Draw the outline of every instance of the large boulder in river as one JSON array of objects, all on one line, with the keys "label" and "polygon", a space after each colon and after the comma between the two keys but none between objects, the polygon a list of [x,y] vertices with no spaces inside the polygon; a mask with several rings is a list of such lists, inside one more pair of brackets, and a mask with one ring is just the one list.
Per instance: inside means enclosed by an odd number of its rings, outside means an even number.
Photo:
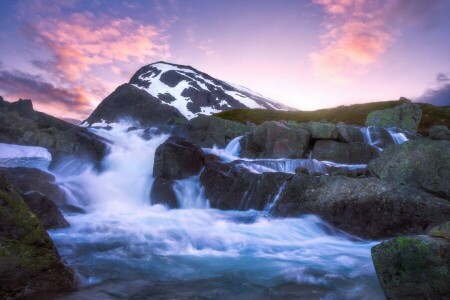
[{"label": "large boulder in river", "polygon": [[36,293],[48,292],[54,290],[67,290],[74,286],[74,273],[61,262],[59,255],[50,238],[40,223],[37,217],[32,213],[19,194],[5,178],[0,175],[0,299],[21,298]]},{"label": "large boulder in river", "polygon": [[241,152],[241,157],[260,158],[303,158],[309,143],[310,135],[307,125],[303,126],[299,124],[283,122],[267,121],[253,128],[251,132],[243,137],[240,141],[242,151]]},{"label": "large boulder in river", "polygon": [[329,161],[337,163],[346,164],[366,164],[379,156],[379,150],[375,147],[362,143],[354,142],[356,143],[342,143],[330,140],[320,140],[315,143],[312,153],[312,158],[323,161]]},{"label": "large boulder in river", "polygon": [[156,149],[153,172],[155,179],[152,187],[150,196],[153,204],[164,204],[172,208],[178,207],[176,196],[173,189],[174,180],[184,179],[198,174],[204,166],[204,152],[196,145],[180,137],[171,137]]},{"label": "large boulder in river", "polygon": [[338,131],[336,125],[332,123],[315,122],[311,122],[310,124],[309,122],[309,130],[311,134],[311,138],[316,139],[337,139],[338,137]]},{"label": "large boulder in river", "polygon": [[430,139],[439,140],[449,140],[450,142],[450,130],[447,126],[441,125],[437,125],[432,127],[431,127],[429,131],[429,137]]},{"label": "large boulder in river", "polygon": [[304,214],[316,214],[340,229],[364,238],[377,239],[409,234],[421,234],[431,227],[450,219],[450,202],[410,187],[393,184],[373,177],[363,178],[353,178],[341,176],[315,176],[300,174],[296,174],[291,180],[287,181],[273,209],[274,216],[295,217]]},{"label": "large boulder in river", "polygon": [[[422,111],[419,105],[407,102],[393,108],[389,108],[382,110],[374,111],[368,114],[365,122],[366,126],[393,127],[395,127],[414,132],[416,131],[420,123],[422,115]],[[400,100],[407,99],[401,98]]]},{"label": "large boulder in river", "polygon": [[64,228],[69,226],[69,224],[60,211],[54,202],[42,194],[38,192],[28,192],[24,194],[23,193],[22,197],[24,201],[30,209],[39,219],[44,228],[48,230],[51,229]]},{"label": "large boulder in river", "polygon": [[137,122],[142,126],[149,126],[167,123],[170,118],[177,118],[186,119],[175,107],[165,104],[145,91],[127,83],[118,87],[114,92],[104,99],[84,122],[90,125],[97,123],[101,123],[103,120],[107,123],[117,122],[123,120],[129,120]]},{"label": "large boulder in river", "polygon": [[372,256],[376,272],[387,299],[450,299],[450,240],[425,236],[413,236],[411,237],[400,237],[382,243],[372,248]]},{"label": "large boulder in river", "polygon": [[419,139],[408,141],[400,145],[391,146],[384,150],[379,158],[370,162],[368,166],[371,173],[380,178],[387,181],[394,182],[404,185],[410,185],[419,188],[443,198],[450,199],[450,141],[438,140]]},{"label": "large boulder in river", "polygon": [[240,123],[227,120],[212,116],[200,115],[188,121],[177,120],[173,120],[174,125],[175,125],[172,131],[172,135],[182,136],[196,144],[202,147],[206,147],[211,148],[215,145],[219,147],[223,148],[233,139],[239,136],[241,136],[250,131],[250,126]]}]

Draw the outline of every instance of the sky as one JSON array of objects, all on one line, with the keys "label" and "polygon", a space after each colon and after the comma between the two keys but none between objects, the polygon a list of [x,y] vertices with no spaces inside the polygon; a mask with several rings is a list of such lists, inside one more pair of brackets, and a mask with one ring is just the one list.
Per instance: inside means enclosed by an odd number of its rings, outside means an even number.
[{"label": "sky", "polygon": [[0,94],[10,102],[22,98],[32,99],[36,109],[63,118],[80,120],[86,118],[99,102],[121,84],[127,82],[140,67],[158,61],[189,65],[219,79],[244,86],[272,99],[301,110],[309,110],[374,101],[394,100],[403,96],[419,102],[425,102],[450,106],[450,1],[446,0],[244,0],[211,1],[207,0],[145,0],[141,1],[95,0],[22,0],[1,0],[0,7]]}]

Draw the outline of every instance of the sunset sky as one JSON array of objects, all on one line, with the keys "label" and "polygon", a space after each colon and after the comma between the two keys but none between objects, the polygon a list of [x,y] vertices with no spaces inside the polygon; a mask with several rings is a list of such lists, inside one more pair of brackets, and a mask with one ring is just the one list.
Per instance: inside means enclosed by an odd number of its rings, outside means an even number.
[{"label": "sunset sky", "polygon": [[308,110],[362,102],[399,99],[400,95],[418,101],[450,106],[450,0],[318,0],[266,1],[262,0],[192,1],[152,1],[78,0],[56,1],[32,0],[21,1],[1,0],[0,5],[0,95],[10,101],[20,98],[32,98],[36,109],[61,117],[80,119],[86,118],[96,105],[119,85],[128,81],[134,72],[144,65],[161,60],[174,63],[190,65],[219,79],[242,85],[278,101],[299,109]]}]

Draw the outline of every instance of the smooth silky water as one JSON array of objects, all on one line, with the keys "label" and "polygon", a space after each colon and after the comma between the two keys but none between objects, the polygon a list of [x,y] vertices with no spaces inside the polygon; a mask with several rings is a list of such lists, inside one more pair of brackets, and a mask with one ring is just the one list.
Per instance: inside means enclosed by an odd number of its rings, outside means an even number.
[{"label": "smooth silky water", "polygon": [[152,206],[149,196],[152,183],[153,162],[155,149],[167,139],[167,135],[155,136],[149,140],[141,139],[139,130],[128,132],[125,125],[117,125],[111,130],[98,129],[94,132],[113,141],[110,154],[104,161],[103,170],[98,172],[72,161],[66,163],[55,170],[58,182],[68,194],[71,204],[84,207],[85,214],[64,214],[72,226],[66,229],[49,231],[65,263],[74,269],[79,280],[77,289],[69,293],[52,295],[60,299],[253,299],[384,299],[383,293],[379,285],[371,259],[370,250],[377,242],[361,240],[337,231],[316,216],[307,215],[296,218],[274,219],[265,211],[223,211],[210,208],[197,176],[175,183],[175,189],[181,209],[169,210],[160,205]]}]

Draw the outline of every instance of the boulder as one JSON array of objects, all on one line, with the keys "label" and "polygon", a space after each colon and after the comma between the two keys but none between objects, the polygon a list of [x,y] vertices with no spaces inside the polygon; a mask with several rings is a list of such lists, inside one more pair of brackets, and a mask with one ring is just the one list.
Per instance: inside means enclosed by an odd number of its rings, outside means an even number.
[{"label": "boulder", "polygon": [[430,228],[450,219],[450,202],[410,187],[396,185],[373,177],[361,178],[353,178],[341,176],[314,176],[302,174],[296,174],[291,180],[287,181],[279,198],[272,211],[275,216],[286,217],[296,217],[302,214],[316,214],[340,229],[363,238],[378,239],[408,234],[421,234]]},{"label": "boulder", "polygon": [[372,256],[376,272],[387,299],[448,299],[450,296],[450,240],[434,238],[425,236],[413,236],[411,237],[400,237],[382,243],[372,248]]},{"label": "boulder", "polygon": [[353,143],[342,143],[330,140],[318,140],[315,144],[312,153],[312,158],[323,161],[329,161],[337,163],[348,164],[366,164],[379,156],[379,150],[375,147],[362,143],[355,142]]},{"label": "boulder", "polygon": [[202,147],[206,147],[211,148],[215,145],[223,149],[232,139],[241,136],[250,131],[250,126],[240,123],[227,120],[212,116],[199,115],[198,117],[192,119],[187,122],[183,122],[180,120],[173,119],[171,123],[175,125],[172,130],[172,135],[184,137],[190,141]]},{"label": "boulder", "polygon": [[450,240],[450,221],[447,221],[447,222],[440,224],[440,225],[433,228],[432,228],[428,234],[430,236],[438,238],[443,238],[449,240]]},{"label": "boulder", "polygon": [[351,143],[354,142],[364,143],[364,136],[362,132],[361,131],[361,127],[355,125],[337,124],[336,126],[338,133],[338,140],[341,142]]},{"label": "boulder", "polygon": [[69,224],[53,201],[48,198],[42,194],[38,192],[28,192],[24,194],[23,193],[22,197],[24,201],[30,209],[39,219],[41,223],[46,230],[53,229],[63,228],[71,226]]},{"label": "boulder", "polygon": [[38,192],[45,196],[55,203],[59,205],[66,203],[66,196],[59,186],[55,184],[55,177],[51,174],[38,169],[17,167],[18,168],[0,168],[0,175],[4,175],[10,183],[11,182],[20,193],[25,194],[29,192]]},{"label": "boulder", "polygon": [[314,122],[310,122],[312,123],[309,123],[309,129],[311,134],[311,138],[316,139],[337,139],[338,137],[338,130],[335,124],[331,123]]},{"label": "boulder", "polygon": [[446,199],[450,199],[450,141],[422,139],[408,141],[400,145],[390,146],[384,150],[379,158],[370,162],[368,168],[373,175],[382,179],[404,185],[410,185],[421,189]]},{"label": "boulder", "polygon": [[[382,110],[374,111],[368,114],[365,122],[366,126],[393,127],[395,127],[410,131],[415,132],[419,126],[421,119],[422,115],[422,111],[419,105],[407,102],[395,107]],[[402,98],[399,100],[407,100]]]},{"label": "boulder", "polygon": [[251,132],[243,137],[240,141],[241,147],[241,157],[260,158],[303,158],[309,143],[310,135],[307,126],[303,126],[299,124],[283,122],[267,121],[253,128]]},{"label": "boulder", "polygon": [[0,298],[23,298],[32,294],[60,290],[66,290],[74,287],[74,273],[61,262],[59,255],[50,238],[40,223],[38,218],[32,213],[19,194],[5,178],[0,175]]},{"label": "boulder", "polygon": [[176,195],[173,189],[174,180],[161,177],[156,177],[152,185],[150,197],[153,205],[160,204],[165,205],[170,208],[177,208],[179,207]]},{"label": "boulder", "polygon": [[95,123],[101,123],[103,119],[108,123],[117,122],[121,120],[129,120],[137,122],[142,126],[146,127],[154,125],[165,124],[172,118],[177,118],[186,119],[175,107],[165,104],[145,91],[136,87],[131,84],[123,84],[101,102],[88,118],[83,122],[91,125]]},{"label": "boulder", "polygon": [[449,127],[442,125],[438,125],[431,127],[429,131],[429,137],[430,139],[439,140],[449,140],[450,142],[450,129],[447,128]]},{"label": "boulder", "polygon": [[252,209],[261,210],[265,208],[269,203],[273,202],[284,182],[292,178],[293,174],[279,173],[271,173],[255,174],[242,167],[230,163],[214,162],[206,164],[205,168],[200,177],[200,181],[203,185],[206,198],[208,198],[212,207],[227,210],[245,210]]},{"label": "boulder", "polygon": [[153,177],[163,177],[171,179],[184,179],[199,173],[203,166],[204,162],[204,153],[198,146],[180,137],[171,137],[158,147],[155,152],[155,159],[153,171]]}]

